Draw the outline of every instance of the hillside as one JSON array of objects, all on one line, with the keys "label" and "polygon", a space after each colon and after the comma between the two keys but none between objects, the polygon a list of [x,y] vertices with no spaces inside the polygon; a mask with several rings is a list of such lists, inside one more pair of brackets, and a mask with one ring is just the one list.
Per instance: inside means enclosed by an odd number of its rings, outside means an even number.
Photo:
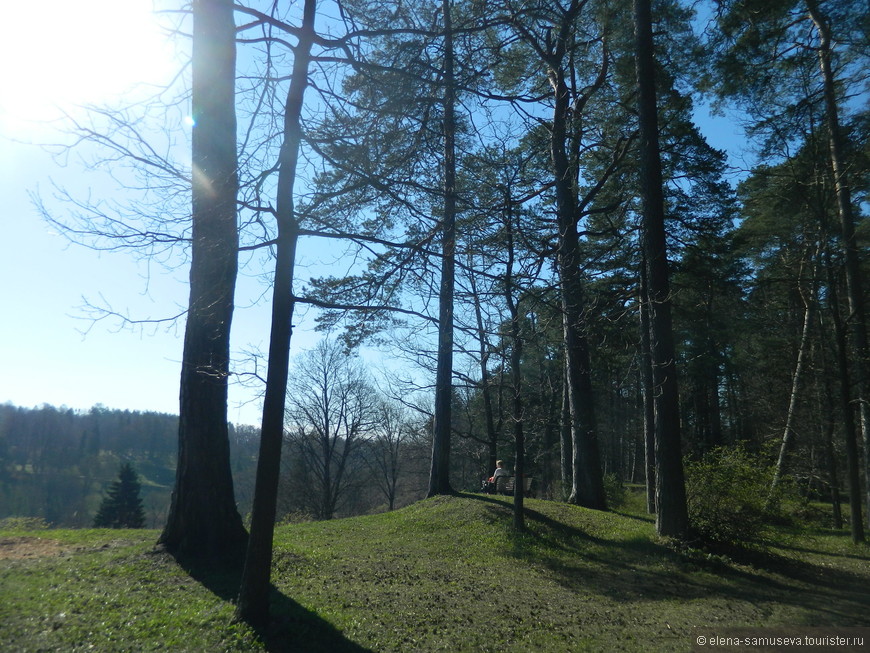
[{"label": "hillside", "polygon": [[518,537],[511,532],[511,507],[508,501],[478,494],[426,500],[392,513],[334,521],[283,526],[277,530],[274,575],[277,620],[271,632],[257,634],[230,621],[238,574],[207,575],[181,568],[171,557],[152,551],[156,531],[78,531],[0,532],[0,584],[5,600],[0,607],[0,629],[12,650],[330,651],[690,651],[697,633],[712,634],[728,627],[864,626],[870,597],[870,549],[853,547],[846,537],[810,531],[782,531],[767,552],[743,563],[694,551],[678,552],[655,537],[652,523],[643,514],[600,513],[558,503],[529,500],[528,534]]}]

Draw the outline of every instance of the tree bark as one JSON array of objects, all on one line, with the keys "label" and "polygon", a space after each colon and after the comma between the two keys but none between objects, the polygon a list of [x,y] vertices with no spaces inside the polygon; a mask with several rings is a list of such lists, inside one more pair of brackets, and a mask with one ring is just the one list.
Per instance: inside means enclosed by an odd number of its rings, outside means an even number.
[{"label": "tree bark", "polygon": [[571,223],[560,248],[559,263],[562,288],[563,327],[565,337],[566,371],[572,440],[572,484],[569,502],[591,508],[605,509],[606,505],[596,426],[588,342],[582,331],[583,327],[582,306],[584,301],[577,263],[576,227]]},{"label": "tree bark", "polygon": [[277,189],[276,214],[278,229],[268,368],[261,429],[261,438],[252,511],[251,529],[235,617],[253,624],[264,625],[269,619],[269,597],[273,539],[276,514],[289,361],[289,352],[295,303],[293,295],[293,281],[298,234],[293,191],[302,136],[301,115],[305,91],[308,84],[308,71],[316,11],[316,0],[305,0],[302,25],[294,55],[292,76],[285,104],[284,139],[280,154]]},{"label": "tree bark", "polygon": [[640,143],[640,179],[643,210],[643,247],[646,264],[648,291],[647,304],[650,321],[650,350],[653,374],[655,415],[657,533],[664,536],[685,537],[689,528],[682,461],[678,385],[672,325],[669,278],[664,217],[664,199],[658,131],[655,80],[655,61],[650,0],[634,0]]},{"label": "tree bark", "polygon": [[439,299],[439,316],[433,436],[433,446],[428,496],[452,493],[449,476],[452,420],[452,406],[453,346],[456,230],[455,225],[456,212],[455,105],[453,37],[450,0],[443,0],[442,7],[444,30],[444,200],[442,232],[442,260]]},{"label": "tree bark", "polygon": [[240,555],[247,536],[235,503],[230,463],[227,415],[230,334],[237,267],[238,234],[236,208],[238,190],[235,101],[235,25],[231,0],[194,0],[193,11],[192,110],[195,123],[192,136],[192,244],[189,306],[184,341],[180,387],[179,444],[176,478],[168,518],[158,542],[175,555],[212,559]]}]

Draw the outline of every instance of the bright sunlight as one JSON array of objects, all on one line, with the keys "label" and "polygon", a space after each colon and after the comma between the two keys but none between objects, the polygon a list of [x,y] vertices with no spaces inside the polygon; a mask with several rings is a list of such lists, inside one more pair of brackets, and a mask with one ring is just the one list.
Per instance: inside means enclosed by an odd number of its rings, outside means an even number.
[{"label": "bright sunlight", "polygon": [[172,45],[153,12],[153,0],[44,0],[38,3],[8,3],[3,12],[5,28],[0,44],[0,123],[14,137],[41,123],[57,118],[64,112],[74,112],[82,105],[111,103],[118,99],[130,99],[134,86],[166,83],[174,70]]}]

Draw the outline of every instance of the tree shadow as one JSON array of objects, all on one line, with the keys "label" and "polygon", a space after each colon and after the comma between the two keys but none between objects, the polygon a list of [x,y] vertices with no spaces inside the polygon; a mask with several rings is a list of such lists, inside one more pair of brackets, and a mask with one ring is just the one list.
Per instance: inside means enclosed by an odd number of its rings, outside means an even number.
[{"label": "tree shadow", "polygon": [[[346,638],[335,626],[284,594],[272,584],[270,594],[270,621],[264,626],[250,624],[267,651],[274,653],[372,653],[372,651]],[[207,564],[200,560],[174,557],[177,563],[195,580],[222,600],[234,603],[237,598],[242,575],[242,565],[236,561],[219,564],[212,562]]]},{"label": "tree shadow", "polygon": [[[825,556],[855,560],[866,560],[867,556],[867,552],[870,552],[870,544],[866,543],[853,544],[857,550],[863,550],[864,554],[857,553],[853,554],[849,553],[829,552],[825,552]],[[778,548],[804,553],[818,553],[818,551],[808,548],[791,544],[777,544]],[[834,533],[835,536],[840,536],[844,539],[850,539],[849,533]],[[832,535],[826,532],[825,535]]]},{"label": "tree shadow", "polygon": [[[649,537],[616,540],[591,534],[576,526],[567,524],[526,506],[525,511],[527,523],[537,525],[525,533],[513,533],[516,555],[532,560],[546,570],[552,580],[571,592],[593,591],[622,602],[690,600],[716,594],[726,599],[761,605],[793,605],[818,615],[821,623],[833,623],[843,625],[863,625],[870,593],[867,588],[867,577],[805,561],[797,561],[768,550],[732,547],[716,556],[695,555],[690,552]],[[507,523],[512,506],[505,501],[483,495],[466,494],[462,496],[491,504],[492,519]],[[795,550],[812,551],[793,546]]]},{"label": "tree shadow", "polygon": [[617,509],[613,509],[611,512],[625,518],[634,520],[650,524],[655,524],[655,515],[639,515]]}]

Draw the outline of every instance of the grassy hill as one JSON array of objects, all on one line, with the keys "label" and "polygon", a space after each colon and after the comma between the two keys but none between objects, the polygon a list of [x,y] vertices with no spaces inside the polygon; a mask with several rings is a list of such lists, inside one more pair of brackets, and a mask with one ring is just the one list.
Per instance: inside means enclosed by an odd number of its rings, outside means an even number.
[{"label": "grassy hill", "polygon": [[277,530],[273,580],[276,621],[268,632],[255,633],[245,625],[231,623],[238,573],[204,574],[154,550],[155,531],[56,530],[0,532],[0,630],[7,650],[22,651],[236,651],[259,650],[290,651],[652,651],[691,650],[697,634],[717,634],[730,627],[867,626],[870,622],[870,548],[852,546],[846,536],[805,529],[781,531],[766,552],[737,561],[692,550],[678,551],[655,536],[652,522],[642,513],[601,513],[558,503],[528,500],[528,535],[513,534],[509,501],[477,494],[430,499],[392,513],[337,521],[284,526]]}]

